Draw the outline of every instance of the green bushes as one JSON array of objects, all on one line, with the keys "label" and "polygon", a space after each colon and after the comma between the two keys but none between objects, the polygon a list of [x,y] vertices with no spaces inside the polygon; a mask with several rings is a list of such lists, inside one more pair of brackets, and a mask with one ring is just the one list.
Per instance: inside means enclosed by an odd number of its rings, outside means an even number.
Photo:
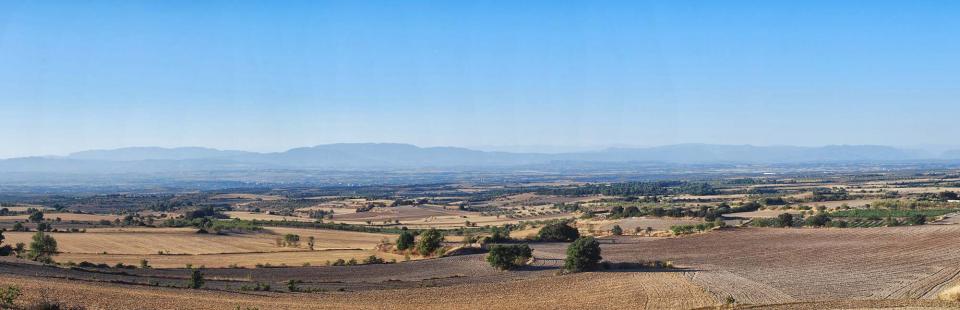
[{"label": "green bushes", "polygon": [[491,247],[486,259],[489,264],[494,267],[503,270],[513,269],[514,268],[525,265],[528,260],[532,257],[532,250],[527,244],[522,244],[518,245],[495,245]]},{"label": "green bushes", "polygon": [[405,229],[401,233],[396,242],[396,246],[397,250],[403,251],[412,248],[415,244],[415,237],[413,233]]},{"label": "green bushes", "polygon": [[44,263],[52,263],[53,261],[52,257],[57,251],[57,242],[53,237],[39,230],[32,238],[32,241],[29,246],[28,258],[32,260]]},{"label": "green bushes", "polygon": [[567,242],[577,240],[580,236],[579,231],[575,228],[571,227],[565,223],[556,223],[554,224],[547,225],[541,228],[537,236],[537,240],[542,241]]},{"label": "green bushes", "polygon": [[431,228],[419,236],[419,240],[417,241],[416,250],[418,253],[424,256],[428,256],[432,254],[441,247],[443,236],[440,232],[441,231]]},{"label": "green bushes", "polygon": [[13,286],[6,286],[0,290],[0,308],[13,308],[15,300],[21,295],[21,291],[19,287]]},{"label": "green bushes", "polygon": [[611,230],[611,234],[618,236],[623,234],[623,229],[618,225],[614,225],[612,229]]},{"label": "green bushes", "polygon": [[198,269],[193,269],[191,275],[188,285],[188,287],[193,289],[197,289],[201,288],[204,284],[204,274]]},{"label": "green bushes", "polygon": [[715,221],[713,222],[707,222],[698,224],[684,225],[676,225],[671,227],[670,230],[673,234],[678,235],[690,234],[696,232],[702,232],[711,229],[715,227],[722,227],[725,223],[721,221]]},{"label": "green bushes", "polygon": [[564,263],[564,270],[571,272],[580,272],[595,268],[602,258],[599,243],[592,237],[583,237],[579,238],[569,245],[566,252],[567,256]]}]

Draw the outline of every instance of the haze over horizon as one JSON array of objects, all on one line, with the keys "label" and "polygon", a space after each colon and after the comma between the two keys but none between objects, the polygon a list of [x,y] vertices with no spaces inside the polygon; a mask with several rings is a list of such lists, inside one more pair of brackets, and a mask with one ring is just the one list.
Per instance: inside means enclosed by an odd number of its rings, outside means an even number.
[{"label": "haze over horizon", "polygon": [[282,7],[268,2],[140,2],[4,1],[0,7],[0,158],[66,154],[77,151],[138,146],[198,146],[229,150],[280,152],[291,148],[341,142],[390,142],[497,150],[552,146],[556,150],[580,150],[619,146],[651,146],[696,143],[731,145],[877,145],[950,149],[958,129],[960,70],[960,20],[955,18],[957,2],[813,1],[793,3],[645,1],[588,3],[522,2],[411,2],[401,5],[354,1],[296,2]]}]

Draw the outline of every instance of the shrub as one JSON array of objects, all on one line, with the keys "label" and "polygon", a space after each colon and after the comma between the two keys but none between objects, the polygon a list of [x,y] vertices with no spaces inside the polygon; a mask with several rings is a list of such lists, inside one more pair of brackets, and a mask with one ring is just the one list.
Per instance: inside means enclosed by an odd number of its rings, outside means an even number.
[{"label": "shrub", "polygon": [[204,284],[204,274],[199,270],[201,269],[193,269],[188,285],[188,287],[193,289],[197,289],[201,288]]},{"label": "shrub", "polygon": [[778,223],[777,223],[779,227],[792,227],[793,225],[793,215],[789,213],[783,213],[779,215],[778,216]]},{"label": "shrub", "polygon": [[0,308],[8,308],[8,307],[12,308],[15,300],[21,295],[21,289],[15,286],[6,286],[0,290]]},{"label": "shrub", "polygon": [[415,242],[415,237],[411,231],[404,230],[397,239],[396,248],[401,251],[409,249],[413,247]]},{"label": "shrub", "polygon": [[364,259],[363,263],[366,264],[385,264],[386,262],[385,260],[374,255],[370,255],[370,256],[365,259]]},{"label": "shrub", "polygon": [[140,262],[140,268],[145,269],[150,268],[150,267],[149,263],[147,259],[141,259]]},{"label": "shrub", "polygon": [[809,226],[822,227],[827,225],[831,220],[826,214],[821,213],[816,215],[809,217],[805,220],[805,225]]},{"label": "shrub", "polygon": [[420,237],[416,247],[417,252],[424,256],[427,256],[431,254],[435,251],[440,248],[443,237],[439,230],[432,228],[420,235]]},{"label": "shrub", "polygon": [[593,237],[582,237],[579,238],[569,245],[566,252],[567,256],[565,260],[564,269],[570,272],[580,272],[594,268],[599,262],[602,259],[600,245]]},{"label": "shrub", "polygon": [[549,241],[566,242],[573,241],[580,237],[579,232],[576,228],[571,227],[565,223],[554,223],[556,224],[545,225],[538,233],[537,239],[541,241]]},{"label": "shrub", "polygon": [[614,225],[611,230],[611,233],[618,236],[623,234],[623,229],[618,225]]},{"label": "shrub", "polygon": [[298,247],[299,245],[300,240],[300,236],[295,234],[285,234],[283,238],[283,245],[289,247]]},{"label": "shrub", "polygon": [[491,247],[486,259],[489,264],[494,267],[502,270],[506,270],[525,265],[528,260],[532,257],[532,250],[527,244],[522,244],[520,245],[495,245]]},{"label": "shrub", "polygon": [[52,257],[57,251],[57,242],[53,237],[41,231],[39,231],[33,236],[28,253],[28,258],[32,260],[44,263],[53,263]]}]

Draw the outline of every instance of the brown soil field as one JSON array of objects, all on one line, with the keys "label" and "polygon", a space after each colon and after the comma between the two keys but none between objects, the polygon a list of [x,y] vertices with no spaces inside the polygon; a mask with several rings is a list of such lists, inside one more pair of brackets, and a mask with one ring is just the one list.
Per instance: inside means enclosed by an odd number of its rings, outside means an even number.
[{"label": "brown soil field", "polygon": [[230,309],[240,308],[279,309],[384,309],[407,308],[431,309],[531,309],[582,308],[603,309],[626,308],[667,309],[687,309],[718,304],[713,297],[687,280],[681,273],[629,272],[615,273],[586,273],[547,278],[514,281],[503,283],[488,283],[435,287],[359,292],[307,293],[232,293],[217,291],[163,288],[105,283],[92,284],[88,282],[54,279],[40,279],[20,276],[0,275],[0,281],[18,284],[26,293],[21,302],[40,300],[42,294],[55,297],[71,305],[82,305],[90,309]]},{"label": "brown soil field", "polygon": [[[691,279],[719,298],[726,296],[740,296],[739,300],[747,300],[757,303],[781,303],[796,300],[877,299],[932,298],[947,284],[956,282],[960,276],[960,243],[956,242],[960,236],[960,225],[926,225],[921,226],[859,229],[810,229],[754,228],[725,229],[686,237],[664,239],[628,237],[615,238],[616,243],[603,245],[603,258],[613,261],[669,260],[680,266],[701,270],[704,274]],[[563,248],[555,245],[536,245],[534,254],[562,253]]]}]

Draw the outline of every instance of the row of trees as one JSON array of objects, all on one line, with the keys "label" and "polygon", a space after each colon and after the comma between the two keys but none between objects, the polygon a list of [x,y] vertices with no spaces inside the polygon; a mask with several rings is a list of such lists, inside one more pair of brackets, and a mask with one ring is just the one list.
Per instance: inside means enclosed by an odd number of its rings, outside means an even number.
[{"label": "row of trees", "polygon": [[[568,272],[580,272],[596,268],[602,259],[599,243],[592,237],[580,237],[573,241],[568,247],[566,251],[566,256],[563,269]],[[485,259],[493,267],[503,270],[515,269],[515,268],[526,265],[528,261],[532,258],[532,249],[526,244],[518,244],[514,245],[493,245]]]}]

